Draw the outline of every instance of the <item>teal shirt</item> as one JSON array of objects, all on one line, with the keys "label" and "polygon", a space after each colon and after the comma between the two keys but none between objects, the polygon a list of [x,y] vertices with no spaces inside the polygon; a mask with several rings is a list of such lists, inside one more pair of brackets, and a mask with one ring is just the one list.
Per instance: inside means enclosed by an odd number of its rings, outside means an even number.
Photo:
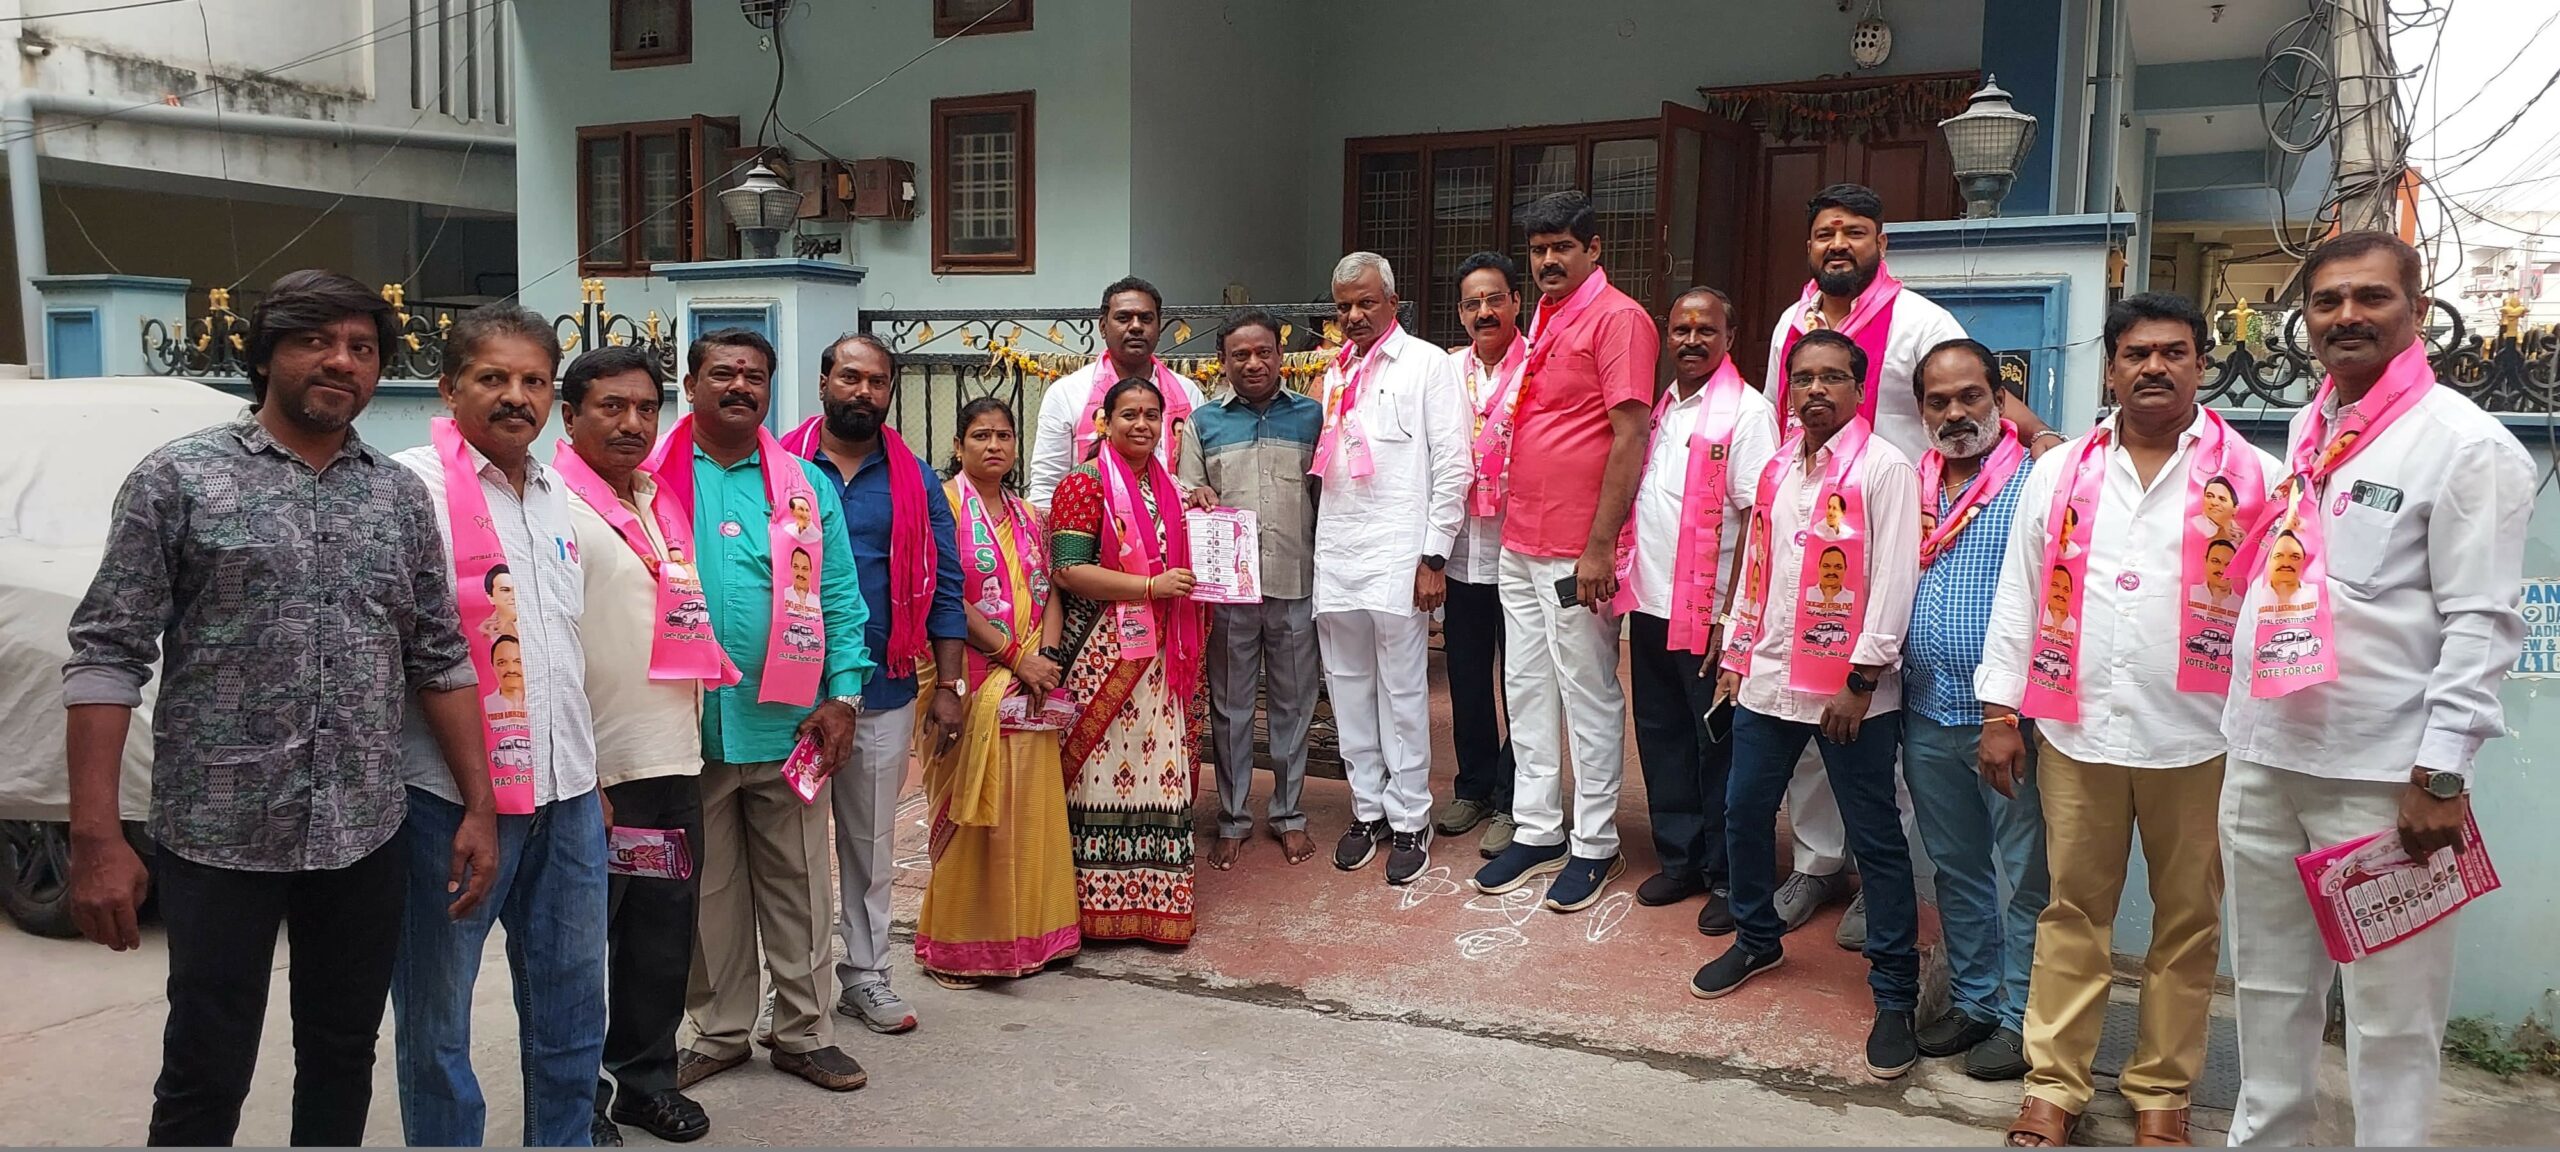
[{"label": "teal shirt", "polygon": [[[707,693],[701,726],[704,757],[736,764],[786,760],[796,742],[796,729],[812,709],[795,705],[761,703],[757,700],[771,626],[774,572],[769,531],[772,509],[757,453],[725,469],[695,446],[695,534],[699,570],[714,629],[743,678],[739,684]],[[819,592],[826,628],[825,673],[818,699],[859,693],[875,664],[863,641],[867,614],[835,484],[809,462],[796,460],[817,495],[824,541]],[[725,522],[741,526],[735,536],[722,532]]]}]

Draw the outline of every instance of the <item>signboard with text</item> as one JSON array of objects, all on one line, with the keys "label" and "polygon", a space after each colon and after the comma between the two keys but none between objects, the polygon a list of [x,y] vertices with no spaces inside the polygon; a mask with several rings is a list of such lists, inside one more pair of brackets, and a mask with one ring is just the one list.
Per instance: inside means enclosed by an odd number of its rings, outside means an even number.
[{"label": "signboard with text", "polygon": [[2510,676],[2536,679],[2560,676],[2560,579],[2535,578],[2524,581],[2521,608],[2527,630],[2522,649],[2510,672]]}]

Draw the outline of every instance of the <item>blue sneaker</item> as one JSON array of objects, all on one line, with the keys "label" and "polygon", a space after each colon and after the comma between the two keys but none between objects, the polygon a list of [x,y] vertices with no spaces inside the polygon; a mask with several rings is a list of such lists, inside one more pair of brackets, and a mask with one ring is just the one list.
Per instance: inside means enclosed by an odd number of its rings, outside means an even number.
[{"label": "blue sneaker", "polygon": [[1621,876],[1625,869],[1624,857],[1613,855],[1605,860],[1573,857],[1549,887],[1543,907],[1556,912],[1574,912],[1587,908],[1599,900],[1609,882]]},{"label": "blue sneaker", "polygon": [[1478,893],[1497,894],[1512,891],[1538,876],[1552,874],[1564,868],[1569,851],[1568,845],[1562,843],[1546,846],[1526,845],[1516,841],[1480,869],[1469,882]]}]

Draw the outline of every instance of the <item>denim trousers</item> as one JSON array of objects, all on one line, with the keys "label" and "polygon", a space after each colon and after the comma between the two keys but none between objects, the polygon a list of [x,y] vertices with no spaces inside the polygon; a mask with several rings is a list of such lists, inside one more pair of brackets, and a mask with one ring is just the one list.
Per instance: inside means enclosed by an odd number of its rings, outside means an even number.
[{"label": "denim trousers", "polygon": [[451,919],[446,885],[452,838],[463,814],[460,806],[413,787],[401,839],[409,858],[406,936],[393,978],[397,1078],[406,1142],[412,1146],[478,1146],[485,1136],[486,1105],[471,1063],[470,1027],[473,993],[487,936],[494,924],[503,924],[519,1022],[525,1146],[587,1146],[606,1027],[605,983],[607,889],[605,831],[597,792],[559,800],[528,814],[498,816],[497,875],[485,901],[462,920]]},{"label": "denim trousers", "polygon": [[1775,908],[1777,812],[1807,741],[1815,743],[1845,823],[1850,851],[1860,874],[1869,919],[1864,953],[1870,964],[1870,983],[1878,1011],[1914,1011],[1918,998],[1917,904],[1911,860],[1896,800],[1896,765],[1903,715],[1899,710],[1865,718],[1854,741],[1842,745],[1820,735],[1819,727],[1736,707],[1733,734],[1734,748],[1727,795],[1727,832],[1732,908],[1738,924],[1737,945],[1758,956],[1780,952],[1784,925]]},{"label": "denim trousers", "polygon": [[2043,815],[2030,743],[2025,777],[2014,798],[2004,797],[1981,780],[1978,769],[1979,725],[1943,725],[1905,709],[1903,766],[1924,847],[1936,869],[1935,886],[1953,1005],[1971,1017],[2022,1031],[2034,955],[2037,921],[2048,901],[2049,891]]}]

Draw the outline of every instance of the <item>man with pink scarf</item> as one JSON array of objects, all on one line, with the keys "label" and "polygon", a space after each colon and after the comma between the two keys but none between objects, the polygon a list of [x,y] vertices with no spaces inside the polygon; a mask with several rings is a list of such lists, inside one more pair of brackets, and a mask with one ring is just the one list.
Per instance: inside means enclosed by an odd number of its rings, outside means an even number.
[{"label": "man with pink scarf", "polygon": [[838,1014],[882,1033],[902,1033],[916,1026],[916,1014],[890,987],[890,929],[895,822],[916,722],[919,664],[929,656],[936,670],[927,708],[931,752],[937,754],[958,739],[964,718],[966,621],[954,518],[939,478],[884,421],[896,387],[897,361],[886,345],[870,335],[846,335],[821,353],[819,393],[823,411],[783,437],[785,448],[815,464],[842,495],[844,524],[868,613],[864,640],[882,669],[863,688],[864,717],[850,759],[834,780],[833,800],[841,898]]}]

